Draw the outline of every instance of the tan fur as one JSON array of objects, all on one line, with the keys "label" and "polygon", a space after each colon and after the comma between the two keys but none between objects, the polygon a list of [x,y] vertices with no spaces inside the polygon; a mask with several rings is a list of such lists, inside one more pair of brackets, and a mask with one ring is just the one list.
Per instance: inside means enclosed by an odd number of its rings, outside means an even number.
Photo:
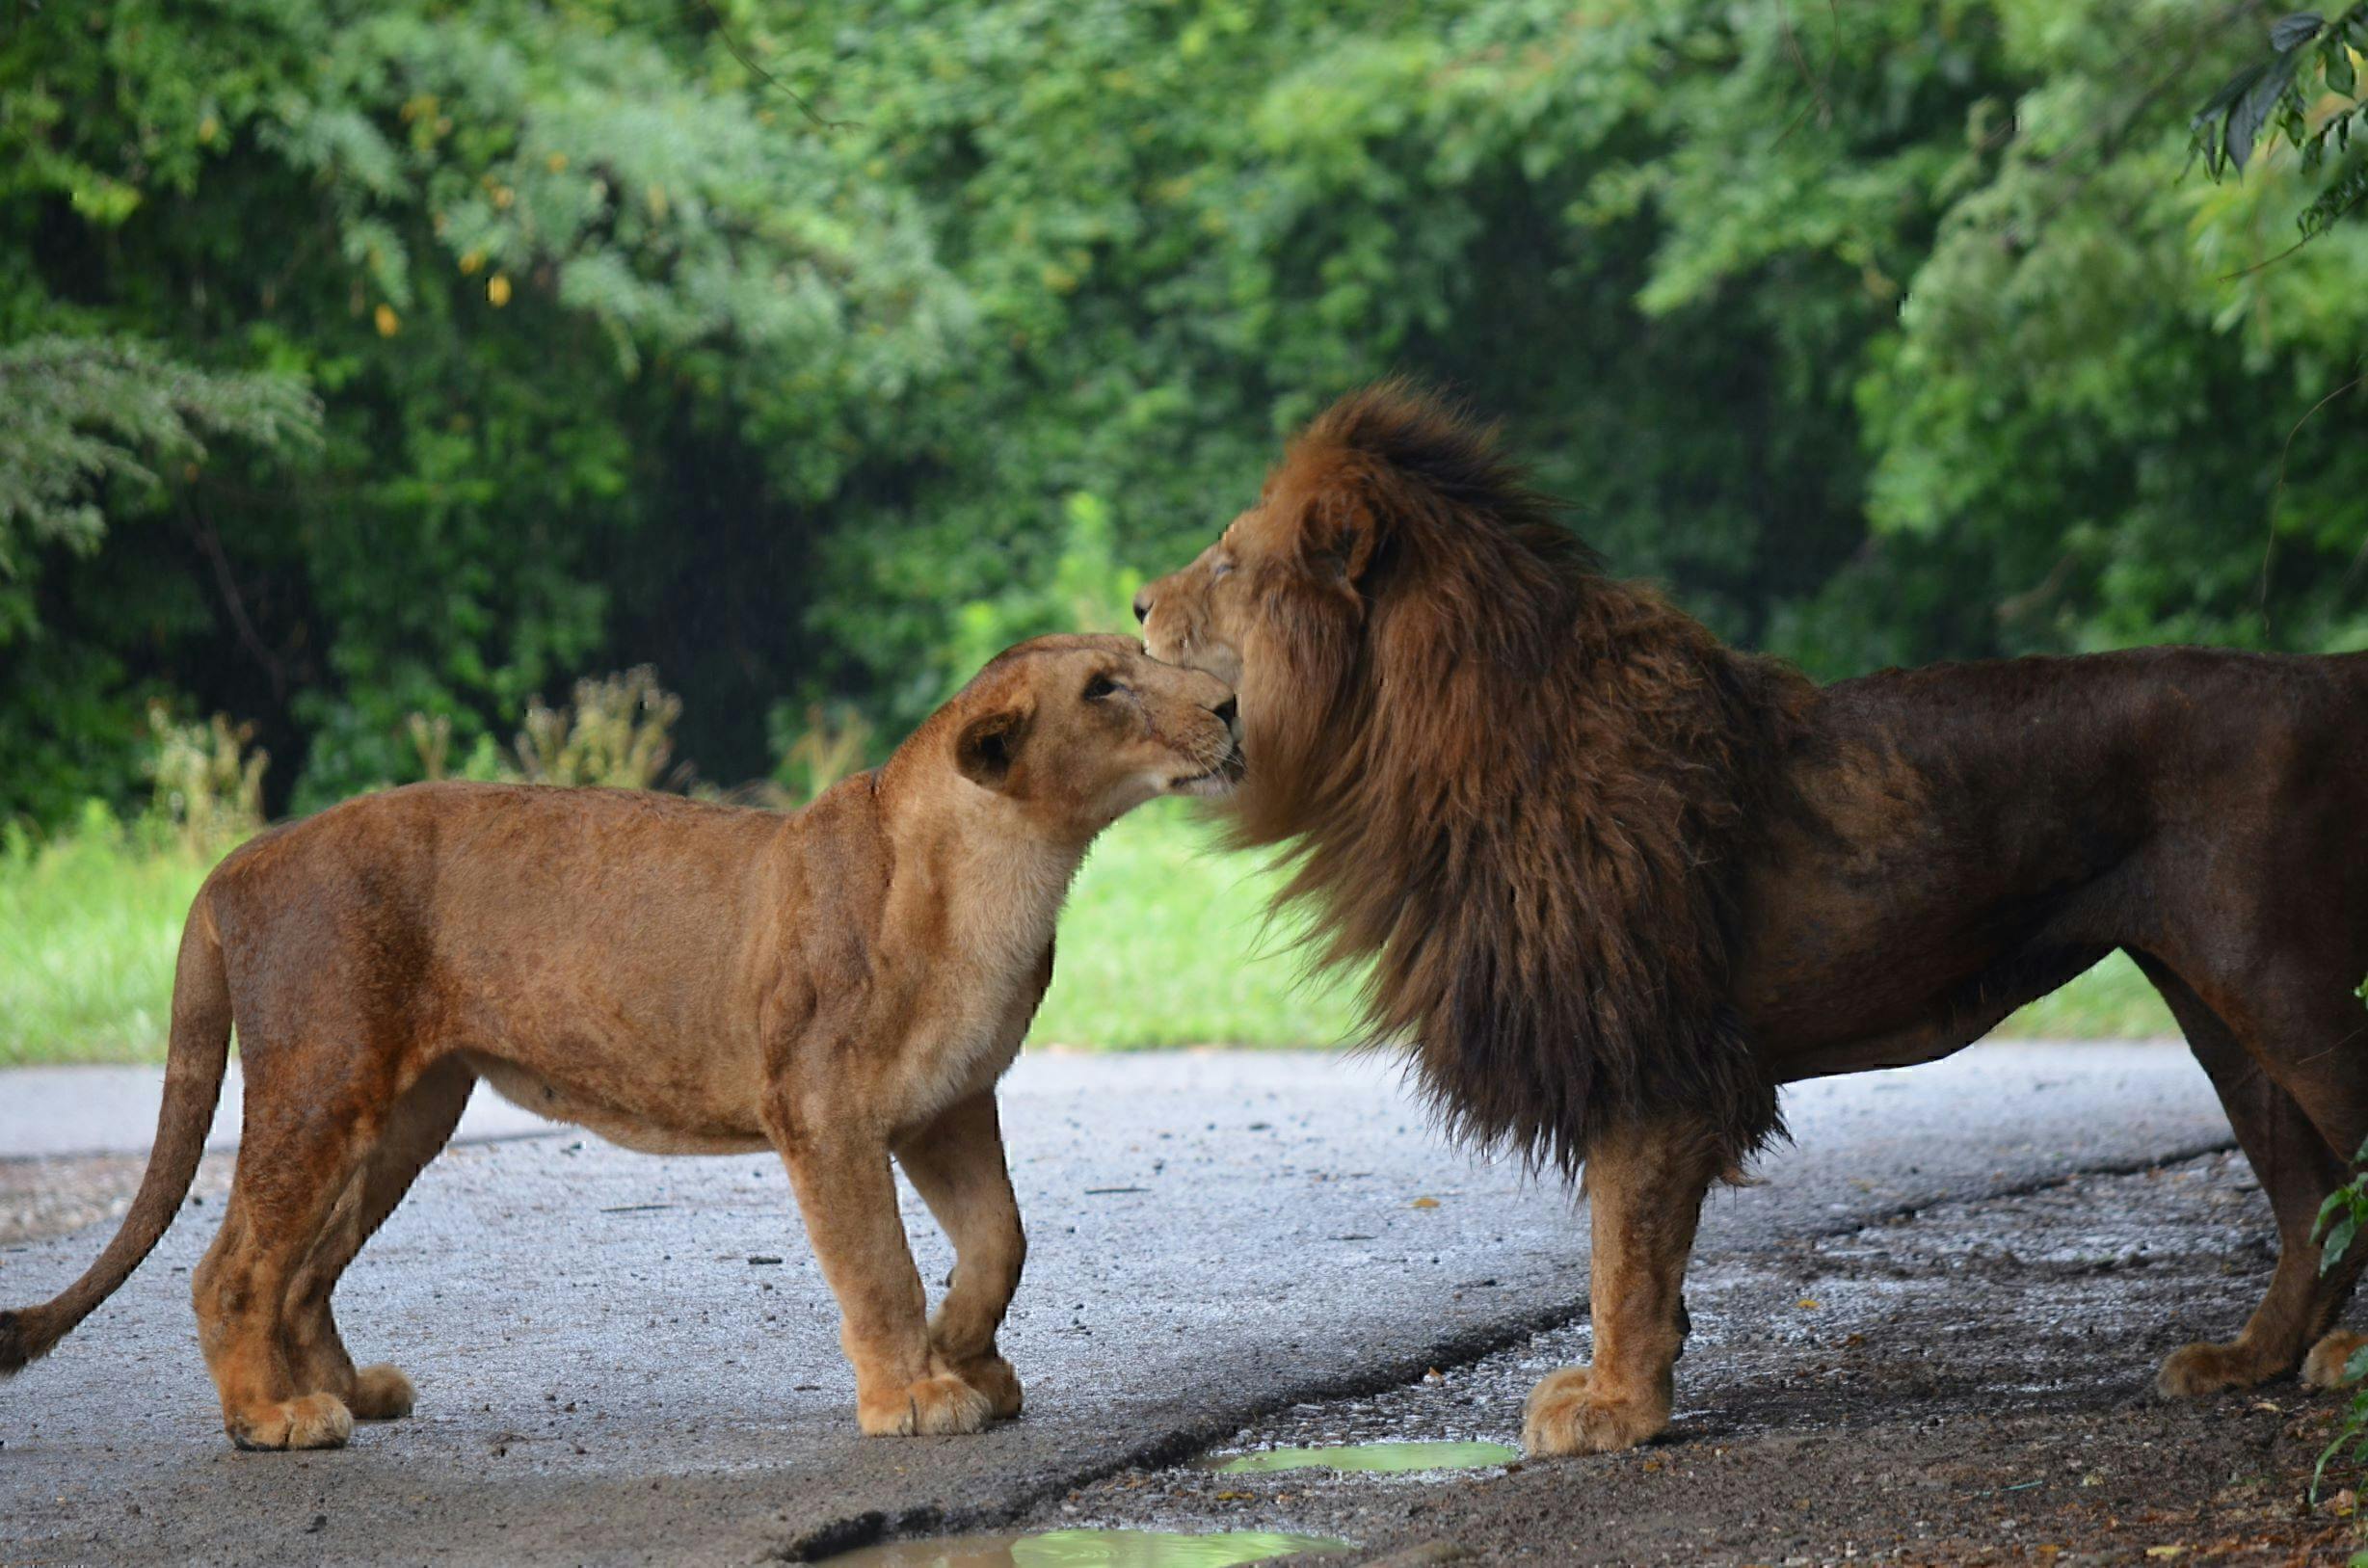
[{"label": "tan fur", "polygon": [[1589,1284],[1594,1365],[1558,1369],[1534,1386],[1527,1404],[1523,1443],[1531,1453],[1615,1451],[1635,1446],[1666,1428],[1673,1400],[1673,1369],[1686,1334],[1682,1287],[1704,1194],[1719,1171],[1719,1156],[1698,1129],[1676,1126],[1629,1126],[1610,1129],[1595,1141],[1585,1169],[1585,1186],[1597,1250]]},{"label": "tan fur", "polygon": [[[333,1447],[361,1420],[407,1415],[413,1391],[393,1367],[354,1368],[329,1308],[339,1274],[447,1138],[479,1076],[520,1103],[640,1149],[675,1152],[779,1151],[842,1319],[865,1433],[964,1433],[1019,1411],[1022,1390],[995,1342],[1025,1251],[992,1098],[1051,977],[1053,926],[1070,880],[1094,835],[1129,809],[1160,793],[1219,793],[1239,774],[1229,690],[1210,676],[1156,664],[1120,637],[1040,638],[998,657],[875,772],[849,779],[791,816],[627,792],[458,784],[420,785],[365,798],[262,836],[227,859],[198,896],[185,941],[158,1152],[139,1199],[102,1262],[51,1304],[0,1316],[0,1361],[11,1370],[44,1351],[127,1276],[171,1220],[209,1120],[233,1019],[247,1068],[246,1135],[223,1229],[192,1281],[201,1343],[233,1441],[253,1448]],[[890,1169],[898,1160],[956,1245],[957,1267],[933,1319],[906,1242]]]},{"label": "tan fur", "polygon": [[2313,1388],[2331,1391],[2343,1387],[2350,1381],[2346,1369],[2351,1357],[2368,1343],[2368,1336],[2339,1329],[2326,1334],[2306,1354],[2301,1372],[2302,1382]]}]

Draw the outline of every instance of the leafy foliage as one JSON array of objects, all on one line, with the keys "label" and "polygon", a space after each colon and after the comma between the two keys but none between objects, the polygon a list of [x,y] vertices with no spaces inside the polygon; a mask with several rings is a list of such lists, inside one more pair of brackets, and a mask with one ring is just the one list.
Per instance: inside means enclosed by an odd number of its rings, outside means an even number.
[{"label": "leafy foliage", "polygon": [[2161,0],[1873,0],[1842,8],[1474,0],[1415,9],[1372,0],[852,0],[831,7],[665,0],[247,0],[221,8],[120,0],[22,12],[0,40],[0,341],[149,342],[157,365],[312,389],[319,444],[214,439],[196,471],[146,438],[110,437],[161,483],[148,492],[110,466],[82,483],[106,533],[0,524],[20,574],[1,587],[0,815],[65,824],[89,794],[130,805],[146,701],[253,721],[276,811],[426,772],[414,712],[444,769],[496,764],[512,714],[583,672],[652,664],[686,700],[675,745],[711,780],[769,775],[811,706],[862,713],[875,756],[994,648],[1031,629],[1120,623],[1134,575],[1181,561],[1253,495],[1280,434],[1349,384],[1398,369],[1451,383],[1491,412],[1622,571],[1663,577],[1721,630],[1839,676],[1884,662],[2194,638],[2269,647],[2368,647],[2368,442],[2360,439],[2368,226],[2343,225],[2275,268],[2289,224],[2352,165],[2255,148],[2242,182],[2184,181],[2191,106],[2259,52],[2262,18]]},{"label": "leafy foliage", "polygon": [[[2357,52],[2368,48],[2368,4],[2355,4],[2330,21],[2314,13],[2297,13],[2279,19],[2268,30],[2272,56],[2239,70],[2209,98],[2191,121],[2195,147],[2212,177],[2242,172],[2268,129],[2299,150],[2304,172],[2319,172],[2329,151],[2348,153],[2353,128],[2368,112],[2359,89]],[[2368,154],[2342,165],[2297,219],[2305,239],[2315,236],[2368,203]]]},{"label": "leafy foliage", "polygon": [[[25,547],[59,543],[81,554],[96,550],[104,536],[104,516],[95,496],[112,488],[114,508],[135,511],[164,489],[154,467],[170,461],[191,469],[205,460],[204,435],[232,435],[277,452],[308,444],[317,429],[318,409],[301,385],[283,376],[212,376],[166,360],[137,341],[52,336],[38,337],[0,350],[0,402],[11,413],[0,429],[0,578],[19,578]],[[6,611],[0,611],[0,642],[11,634]]]},{"label": "leafy foliage", "polygon": [[[2368,1143],[2354,1156],[2357,1174],[2325,1199],[2314,1223],[2313,1237],[2321,1246],[2320,1271],[2323,1276],[2339,1266],[2368,1223]],[[2368,1469],[2368,1344],[2352,1353],[2343,1369],[2344,1380],[2355,1387],[2329,1444],[2320,1454],[2313,1472],[2311,1489],[2314,1500],[2329,1465],[2340,1461],[2355,1470]],[[2368,985],[2362,985],[2362,999],[2368,1002]]]}]

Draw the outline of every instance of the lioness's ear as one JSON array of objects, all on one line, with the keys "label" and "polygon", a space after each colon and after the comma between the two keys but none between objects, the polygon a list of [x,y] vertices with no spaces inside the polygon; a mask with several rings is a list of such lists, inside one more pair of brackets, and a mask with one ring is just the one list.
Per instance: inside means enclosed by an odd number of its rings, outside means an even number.
[{"label": "lioness's ear", "polygon": [[964,725],[955,744],[956,767],[967,778],[985,788],[1000,791],[1005,785],[1029,724],[1029,715],[1014,707],[976,716]]},{"label": "lioness's ear", "polygon": [[1344,584],[1354,585],[1363,577],[1377,545],[1379,521],[1361,489],[1338,483],[1312,496],[1302,521],[1300,537],[1303,553],[1312,569],[1336,573]]}]

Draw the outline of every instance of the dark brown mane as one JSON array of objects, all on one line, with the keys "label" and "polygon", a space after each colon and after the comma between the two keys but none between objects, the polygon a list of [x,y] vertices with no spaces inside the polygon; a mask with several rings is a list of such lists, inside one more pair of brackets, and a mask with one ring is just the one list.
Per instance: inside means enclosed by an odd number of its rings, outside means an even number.
[{"label": "dark brown mane", "polygon": [[1240,841],[1281,845],[1293,872],[1277,903],[1304,906],[1324,963],[1373,960],[1366,1014],[1377,1034],[1410,1043],[1430,1096],[1455,1131],[1570,1172],[1604,1129],[1634,1118],[1692,1114],[1738,1161],[1779,1129],[1773,1090],[1728,1003],[1727,964],[1741,840],[1807,684],[1783,665],[1734,651],[1648,589],[1609,578],[1482,429],[1421,390],[1392,382],[1343,399],[1295,440],[1270,479],[1264,505],[1299,519],[1302,556],[1252,581],[1268,648],[1250,659],[1243,705],[1253,776],[1237,800]]}]

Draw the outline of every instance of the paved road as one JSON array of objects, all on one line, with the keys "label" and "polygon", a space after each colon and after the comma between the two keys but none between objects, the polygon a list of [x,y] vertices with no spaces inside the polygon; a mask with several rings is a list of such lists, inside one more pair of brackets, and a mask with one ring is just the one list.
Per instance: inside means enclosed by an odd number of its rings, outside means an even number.
[{"label": "paved road", "polygon": [[[1584,1292],[1584,1225],[1560,1191],[1446,1149],[1383,1063],[1293,1053],[1025,1058],[1006,1087],[1007,1124],[1034,1249],[1004,1345],[1028,1387],[1028,1416],[980,1438],[861,1440],[829,1298],[794,1227],[783,1174],[765,1158],[654,1159],[565,1134],[458,1149],[434,1167],[348,1278],[339,1312],[358,1357],[395,1359],[420,1387],[412,1420],[361,1429],[346,1451],[297,1456],[236,1454],[221,1436],[184,1298],[186,1272],[210,1236],[210,1208],[191,1211],[121,1294],[47,1359],[0,1391],[0,1562],[544,1562],[758,1559],[878,1531],[991,1525],[1122,1465],[1184,1455],[1293,1401],[1381,1388],[1576,1316]],[[1702,1245],[1714,1257],[1841,1230],[1939,1198],[2012,1190],[2076,1170],[2133,1168],[2227,1142],[2227,1130],[2199,1071],[2173,1046],[1986,1047],[1930,1068],[1800,1086],[1787,1101],[1797,1142],[1764,1162],[1765,1183],[1713,1199]],[[43,1297],[88,1262],[102,1236],[87,1232],[0,1251],[0,1301]],[[907,1205],[925,1277],[943,1278],[950,1257],[916,1205]]]},{"label": "paved road", "polygon": [[[164,1076],[161,1066],[77,1066],[0,1070],[0,1159],[48,1158],[146,1152],[154,1138]],[[552,1131],[553,1124],[491,1094],[474,1097],[455,1136],[461,1142],[476,1142]],[[238,1141],[243,1090],[238,1062],[230,1061],[206,1145],[209,1151],[232,1149]]]}]

